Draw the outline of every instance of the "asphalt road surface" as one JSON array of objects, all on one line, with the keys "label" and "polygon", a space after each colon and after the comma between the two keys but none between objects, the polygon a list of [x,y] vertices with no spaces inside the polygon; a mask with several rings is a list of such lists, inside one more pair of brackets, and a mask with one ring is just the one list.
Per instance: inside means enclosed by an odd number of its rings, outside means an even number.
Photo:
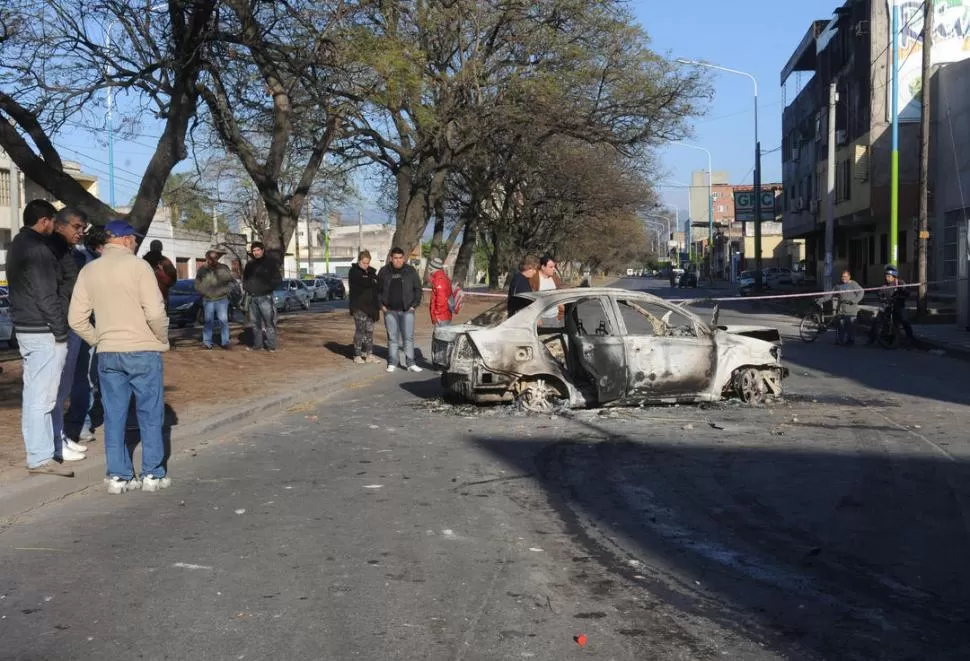
[{"label": "asphalt road surface", "polygon": [[[108,496],[99,486],[33,512],[0,532],[0,659],[571,659],[970,659],[970,497],[966,364],[924,352],[834,347],[829,337],[807,346],[797,340],[790,317],[722,309],[723,321],[775,324],[787,334],[784,355],[792,372],[785,401],[755,410],[734,404],[583,411],[537,418],[501,408],[452,407],[439,402],[436,376],[363,370],[358,384],[228,436],[177,448],[168,491]],[[663,281],[632,280],[623,284],[670,294]]]}]

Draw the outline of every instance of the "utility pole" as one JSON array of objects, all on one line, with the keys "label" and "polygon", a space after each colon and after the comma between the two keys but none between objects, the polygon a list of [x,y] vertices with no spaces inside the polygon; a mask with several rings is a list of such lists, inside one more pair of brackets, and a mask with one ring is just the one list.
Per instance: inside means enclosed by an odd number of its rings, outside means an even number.
[{"label": "utility pole", "polygon": [[833,287],[833,281],[834,257],[833,252],[836,190],[836,107],[838,100],[837,81],[833,80],[829,86],[827,137],[827,167],[826,172],[827,186],[825,236],[825,261],[823,279],[824,291],[831,291]]},{"label": "utility pole", "polygon": [[932,39],[935,2],[927,1],[924,5],[924,22],[922,34],[922,78],[921,101],[920,158],[919,183],[919,201],[918,220],[919,224],[917,256],[918,268],[918,314],[923,315],[927,310],[928,252],[929,226],[928,219],[928,209],[929,197],[928,190],[931,95],[930,79],[932,60]]},{"label": "utility pole", "polygon": [[296,276],[296,279],[300,279],[301,274],[300,269],[300,254],[299,231],[299,223],[297,223],[297,227],[294,229],[294,233],[293,235],[295,243]]},{"label": "utility pole", "polygon": [[[757,85],[755,81],[754,107],[755,139],[755,162],[753,188],[755,197],[754,206],[754,218],[755,232],[754,236],[755,246],[755,266],[757,275],[756,284],[759,291],[764,284],[762,250],[762,216],[761,193],[761,155],[760,140],[758,136],[758,96]],[[742,237],[742,247],[745,242]]]},{"label": "utility pole", "polygon": [[889,240],[890,246],[889,263],[898,267],[898,226],[899,194],[899,108],[898,104],[899,94],[899,11],[898,0],[892,0],[891,15],[891,148],[890,175],[890,225]]},{"label": "utility pole", "polygon": [[358,254],[363,250],[362,241],[362,209],[358,209]]},{"label": "utility pole", "polygon": [[308,195],[306,199],[306,206],[307,210],[306,221],[307,243],[308,271],[308,276],[312,276],[314,275],[312,243],[313,243],[311,231],[312,211],[310,196]]}]

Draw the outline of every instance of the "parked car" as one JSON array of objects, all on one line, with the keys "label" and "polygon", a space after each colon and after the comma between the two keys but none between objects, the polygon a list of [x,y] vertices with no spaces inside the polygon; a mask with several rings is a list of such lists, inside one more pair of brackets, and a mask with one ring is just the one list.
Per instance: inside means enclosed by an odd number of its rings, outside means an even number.
[{"label": "parked car", "polygon": [[311,294],[302,281],[294,279],[283,279],[281,283],[273,293],[275,306],[278,311],[290,312],[296,309],[301,308],[305,310],[309,309],[311,298]]},{"label": "parked car", "polygon": [[194,279],[183,279],[177,281],[169,290],[169,296],[167,312],[171,325],[181,328],[193,324],[201,325],[204,320],[203,298],[196,290]]},{"label": "parked car", "polygon": [[315,277],[317,278],[304,278],[302,282],[310,292],[311,296],[311,301],[317,301],[321,300],[325,301],[331,299],[330,289],[325,278]]},{"label": "parked car", "polygon": [[4,294],[0,296],[0,342],[6,343],[6,346],[13,348],[17,346],[15,332],[13,327],[13,323],[10,317],[9,310],[10,305],[8,296]]},{"label": "parked car", "polygon": [[[755,270],[745,270],[747,271],[742,271],[738,278],[737,283],[739,294],[743,296],[751,293],[755,290],[757,271]],[[765,289],[770,287],[769,282],[764,278],[762,283]]]},{"label": "parked car", "polygon": [[322,277],[326,280],[329,290],[330,300],[338,299],[342,300],[346,298],[346,289],[343,280],[338,276],[334,274],[327,274]]},{"label": "parked car", "polygon": [[678,287],[689,287],[698,288],[698,278],[696,270],[688,270],[681,275],[678,279]]},{"label": "parked car", "polygon": [[[619,289],[594,288],[522,293],[531,304],[508,318],[505,301],[464,325],[436,327],[433,334],[432,350],[434,366],[442,372],[442,385],[448,398],[481,404],[517,401],[526,409],[547,412],[561,404],[573,407],[631,404],[715,401],[731,393],[752,405],[760,404],[770,395],[781,395],[781,381],[789,373],[781,364],[780,333],[774,328],[751,326],[719,326],[717,307],[710,325],[688,310],[650,294]],[[564,325],[551,328],[540,325],[540,320],[561,306],[565,308]]]}]

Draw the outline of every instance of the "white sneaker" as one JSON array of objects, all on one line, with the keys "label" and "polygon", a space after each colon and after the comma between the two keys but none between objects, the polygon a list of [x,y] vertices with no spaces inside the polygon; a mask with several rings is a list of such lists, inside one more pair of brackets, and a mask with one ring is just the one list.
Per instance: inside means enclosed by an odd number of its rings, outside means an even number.
[{"label": "white sneaker", "polygon": [[165,476],[166,477],[157,478],[151,475],[142,476],[142,483],[141,487],[143,491],[152,492],[167,488],[171,485],[171,481],[169,477]]},{"label": "white sneaker", "polygon": [[420,367],[416,365],[412,365],[407,368],[409,372],[415,373],[419,373],[423,371],[424,370]]},{"label": "white sneaker", "polygon": [[72,451],[76,452],[83,453],[87,452],[88,447],[72,440],[68,438],[63,439],[64,446]]},{"label": "white sneaker", "polygon": [[355,356],[354,361],[354,363],[360,365],[365,364],[365,359],[361,356]]},{"label": "white sneaker", "polygon": [[84,453],[73,450],[65,443],[62,449],[60,456],[54,458],[63,461],[77,461],[85,459],[87,457]]},{"label": "white sneaker", "polygon": [[392,373],[396,371],[397,367],[394,365],[388,365],[386,369],[387,374],[388,373]]},{"label": "white sneaker", "polygon": [[96,440],[95,435],[93,431],[89,429],[85,429],[80,432],[78,440],[80,442],[90,442]]},{"label": "white sneaker", "polygon": [[107,493],[114,495],[118,495],[123,494],[129,491],[140,489],[142,485],[136,477],[130,480],[126,480],[118,476],[112,476],[103,480],[107,485]]}]

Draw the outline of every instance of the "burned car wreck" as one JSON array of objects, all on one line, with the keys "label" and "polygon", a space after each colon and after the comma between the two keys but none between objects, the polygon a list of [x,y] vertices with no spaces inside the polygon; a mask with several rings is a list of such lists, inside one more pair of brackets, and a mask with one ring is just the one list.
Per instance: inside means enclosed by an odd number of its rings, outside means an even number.
[{"label": "burned car wreck", "polygon": [[447,399],[482,404],[518,401],[526,409],[545,412],[563,404],[573,408],[658,403],[681,403],[715,401],[732,394],[751,405],[761,404],[770,396],[782,395],[781,381],[788,373],[781,363],[780,335],[776,329],[752,326],[736,327],[718,326],[716,319],[710,326],[688,310],[650,294],[619,289],[585,288],[523,294],[533,302],[510,318],[506,315],[504,302],[466,324],[435,328],[432,347],[434,367],[442,371],[442,383]]}]

